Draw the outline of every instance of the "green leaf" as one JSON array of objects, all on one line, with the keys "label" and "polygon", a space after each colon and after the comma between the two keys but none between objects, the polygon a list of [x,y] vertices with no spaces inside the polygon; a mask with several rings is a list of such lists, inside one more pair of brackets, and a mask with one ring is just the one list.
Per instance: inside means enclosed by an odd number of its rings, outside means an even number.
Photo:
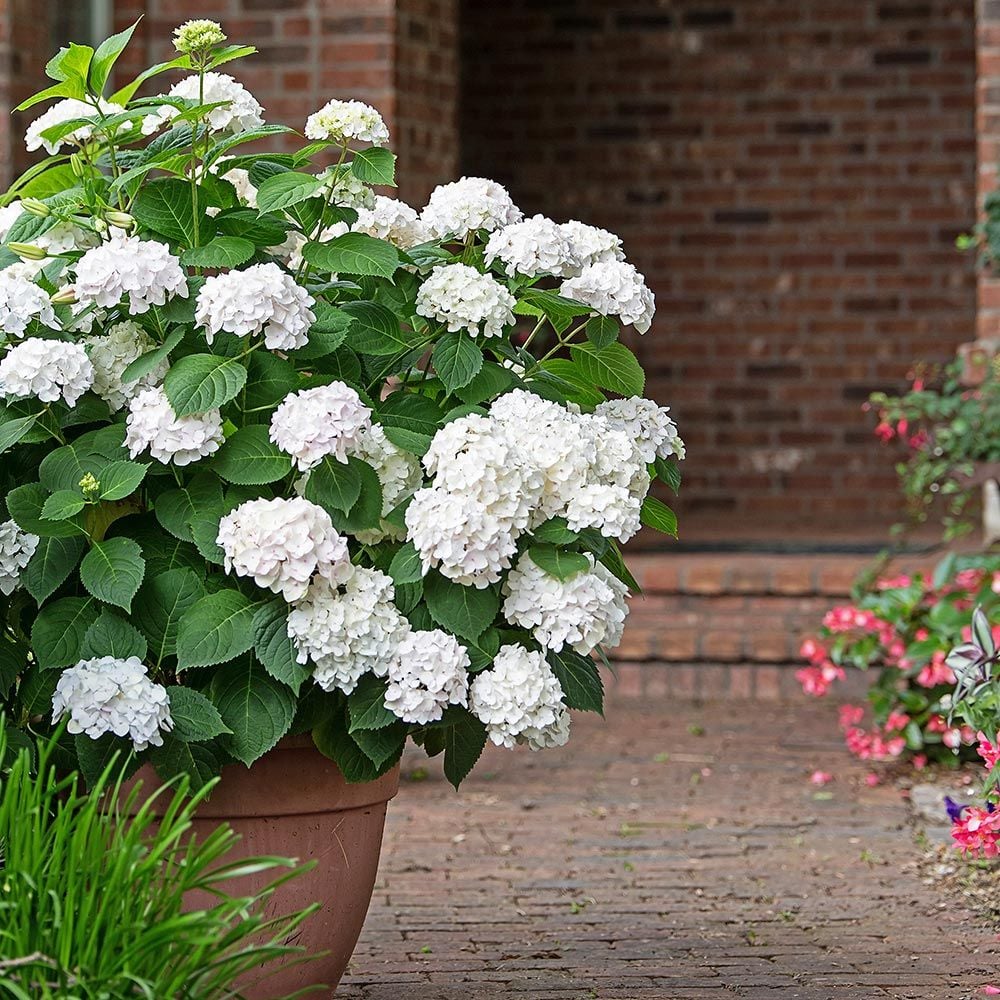
[{"label": "green leaf", "polygon": [[551,544],[538,544],[531,547],[528,551],[531,560],[548,574],[562,581],[568,580],[574,576],[591,568],[590,560],[584,554],[557,547]]},{"label": "green leaf", "polygon": [[225,663],[246,652],[254,645],[253,619],[256,607],[245,595],[235,589],[224,589],[208,595],[196,601],[181,617],[177,632],[176,649],[179,670]]},{"label": "green leaf", "polygon": [[139,21],[137,21],[129,27],[122,31],[112,35],[103,41],[96,50],[91,61],[89,71],[89,82],[94,93],[101,95],[115,63],[128,44]]},{"label": "green leaf", "polygon": [[39,478],[43,486],[52,491],[77,489],[81,480],[89,473],[95,476],[106,463],[102,458],[91,453],[90,449],[84,446],[81,440],[72,444],[57,448],[46,455],[39,466]]},{"label": "green leaf", "polygon": [[351,737],[376,768],[381,768],[387,763],[395,763],[401,756],[408,732],[408,726],[400,721],[396,721],[391,725],[376,729],[359,729],[351,732]]},{"label": "green leaf", "polygon": [[577,533],[568,528],[568,523],[564,517],[559,516],[550,519],[532,530],[532,536],[537,542],[548,543],[554,545],[564,545],[577,541],[579,537]]},{"label": "green leaf", "polygon": [[248,379],[245,391],[245,406],[247,410],[274,407],[299,385],[299,375],[292,364],[273,354],[257,351],[248,358]]},{"label": "green leaf", "polygon": [[292,458],[280,451],[270,440],[268,427],[264,425],[248,425],[241,428],[226,441],[214,458],[213,467],[218,474],[228,482],[240,485],[261,485],[277,481],[288,475],[292,469]]},{"label": "green leaf", "polygon": [[[536,375],[536,379],[556,385],[564,399],[589,408],[595,406],[604,401],[605,396],[599,389],[595,388],[589,376],[574,362],[565,358],[552,358],[539,363],[540,372]],[[536,387],[533,379],[532,386]]]},{"label": "green leaf", "polygon": [[514,384],[515,380],[511,372],[494,362],[486,361],[481,369],[467,385],[456,390],[456,395],[466,403],[471,404],[478,404],[496,398],[505,392]]},{"label": "green leaf", "polygon": [[66,538],[83,535],[85,530],[76,521],[53,521],[44,519],[42,515],[43,506],[48,497],[48,491],[39,483],[29,483],[15,488],[7,495],[7,505],[9,514],[22,530],[44,537],[53,537]]},{"label": "green leaf", "polygon": [[596,315],[587,322],[585,330],[588,341],[597,348],[606,347],[617,340],[619,332],[618,323],[610,317]]},{"label": "green leaf", "polygon": [[647,526],[676,538],[678,533],[677,517],[672,510],[656,498],[652,496],[646,496],[642,503],[641,512],[641,522]]},{"label": "green leaf", "polygon": [[362,489],[362,476],[359,463],[341,463],[331,456],[327,456],[309,474],[304,493],[305,498],[329,510],[348,512],[359,499]]},{"label": "green leaf", "polygon": [[423,568],[422,561],[412,542],[405,542],[393,557],[389,567],[388,573],[395,585],[404,585],[410,583],[415,583],[423,579]]},{"label": "green leaf", "polygon": [[247,381],[247,369],[237,359],[205,354],[185,356],[170,368],[164,380],[164,390],[177,417],[202,413],[218,408],[237,396]]},{"label": "green leaf", "polygon": [[145,571],[145,563],[140,546],[131,538],[115,537],[94,543],[81,562],[80,575],[82,583],[93,596],[106,603],[131,611],[131,602],[141,584]]},{"label": "green leaf", "polygon": [[98,475],[100,486],[100,499],[107,501],[116,501],[124,499],[136,491],[147,473],[149,465],[130,461],[118,461],[105,466]]},{"label": "green leaf", "polygon": [[202,473],[197,475],[186,485],[174,490],[169,490],[156,497],[154,512],[160,525],[177,538],[191,543],[193,539],[189,523],[199,510],[212,506],[221,506],[223,497],[220,483],[213,475]]},{"label": "green leaf", "polygon": [[216,706],[203,694],[191,688],[180,685],[171,685],[167,689],[170,706],[170,713],[174,723],[173,733],[176,738],[186,742],[204,742],[232,732],[224,722]]},{"label": "green leaf", "polygon": [[590,381],[599,386],[626,396],[641,395],[644,389],[645,377],[639,362],[628,348],[617,342],[602,348],[597,348],[589,344],[580,344],[571,348],[571,355],[583,375]]},{"label": "green leaf", "polygon": [[434,368],[448,392],[452,392],[469,384],[483,367],[483,352],[471,337],[463,331],[445,334],[438,342],[433,350],[432,359]]},{"label": "green leaf", "polygon": [[376,766],[348,731],[348,722],[341,713],[331,714],[322,719],[312,732],[313,738],[318,750],[336,763],[347,781],[354,783],[371,781],[388,771],[395,763],[397,758],[390,757],[383,761],[382,766]]},{"label": "green leaf", "polygon": [[191,188],[187,182],[176,178],[162,178],[148,182],[141,188],[132,205],[131,212],[141,226],[177,243],[190,247],[196,244]]},{"label": "green leaf", "polygon": [[135,381],[150,373],[169,357],[169,353],[183,340],[183,331],[177,330],[170,334],[159,347],[138,357],[125,368],[120,379],[125,384]]},{"label": "green leaf", "polygon": [[253,621],[255,655],[270,675],[288,686],[298,696],[302,685],[311,675],[311,667],[297,662],[295,647],[287,632],[288,607],[283,600],[277,599],[262,606],[256,611]]},{"label": "green leaf", "polygon": [[339,307],[323,302],[317,302],[313,309],[317,318],[310,330],[308,343],[296,351],[294,356],[299,359],[311,359],[325,356],[336,350],[344,343],[354,318]]},{"label": "green leaf", "polygon": [[41,610],[36,618],[31,631],[31,647],[37,663],[44,669],[74,665],[81,659],[84,639],[88,629],[97,620],[100,610],[98,603],[91,598],[67,597],[56,601]]},{"label": "green leaf", "polygon": [[347,344],[351,349],[363,354],[378,356],[392,356],[409,350],[423,341],[423,337],[411,330],[402,328],[397,317],[387,308],[377,303],[368,301],[345,302],[341,307],[342,311],[354,320],[348,331]]},{"label": "green leaf", "polygon": [[146,640],[135,628],[109,609],[103,609],[98,618],[88,629],[84,637],[82,652],[83,658],[97,658],[111,656],[121,659],[137,657],[141,660],[145,659],[148,649]]},{"label": "green leaf", "polygon": [[642,594],[642,589],[626,565],[620,551],[614,543],[608,545],[600,557],[601,563],[609,570],[635,594]]},{"label": "green leaf", "polygon": [[380,526],[383,501],[381,482],[372,466],[352,456],[348,461],[350,467],[356,471],[361,484],[358,498],[346,514],[336,509],[328,509],[332,521],[339,531],[354,534],[360,531],[376,529]]},{"label": "green leaf", "polygon": [[86,504],[82,495],[79,491],[67,490],[59,490],[49,496],[45,501],[41,510],[41,517],[47,520],[58,521],[65,520],[80,512]]},{"label": "green leaf", "polygon": [[444,771],[447,778],[456,790],[478,761],[487,742],[487,731],[485,725],[470,713],[463,710],[456,713],[456,721],[445,730],[444,751]]},{"label": "green leaf", "polygon": [[[45,66],[45,73],[51,79],[59,81],[69,81],[78,82],[85,86],[88,79],[89,68],[94,54],[94,49],[88,45],[80,45],[72,42],[67,46],[61,47]],[[85,93],[81,92],[77,96],[82,99]]]},{"label": "green leaf", "polygon": [[354,157],[350,165],[352,171],[359,180],[369,184],[376,185],[395,186],[395,169],[396,157],[389,149],[381,147],[372,147],[355,152]]},{"label": "green leaf", "polygon": [[305,245],[302,251],[303,258],[323,272],[391,278],[400,264],[398,251],[390,244],[363,233],[349,232],[329,242],[321,243],[310,242]]},{"label": "green leaf", "polygon": [[7,698],[14,681],[27,670],[29,662],[29,654],[28,647],[22,642],[3,635],[0,639],[0,698]]},{"label": "green leaf", "polygon": [[181,261],[184,265],[209,268],[234,268],[250,260],[257,251],[254,243],[241,237],[231,236],[218,236],[201,246],[189,248],[181,256]]},{"label": "green leaf", "polygon": [[658,478],[663,482],[677,495],[681,484],[681,474],[677,460],[673,458],[667,459],[657,457],[654,464],[655,470]]},{"label": "green leaf", "polygon": [[350,722],[349,729],[351,733],[361,730],[374,730],[381,729],[396,723],[399,719],[383,704],[387,687],[386,681],[371,674],[366,674],[360,680],[356,688],[347,699],[348,710]]},{"label": "green leaf", "polygon": [[112,733],[106,733],[98,739],[94,739],[84,733],[74,736],[74,747],[80,771],[88,788],[93,788],[113,760],[119,768],[127,759],[133,762],[128,770],[134,771],[138,765],[130,742],[126,739],[117,737]]},{"label": "green leaf", "polygon": [[226,742],[228,750],[239,760],[248,766],[272,749],[290,729],[296,710],[296,697],[288,687],[252,665],[237,664],[218,671],[213,678],[210,695],[223,721],[232,733]]},{"label": "green leaf", "polygon": [[191,568],[179,567],[149,577],[142,585],[133,603],[133,618],[150,643],[150,655],[153,662],[159,665],[165,657],[175,654],[179,622],[187,611],[206,594],[200,577]]},{"label": "green leaf", "polygon": [[148,752],[150,760],[162,780],[167,781],[183,774],[190,778],[192,792],[198,790],[218,775],[221,769],[221,763],[208,745],[196,743],[187,743],[170,733],[164,733],[162,747],[150,747]]},{"label": "green leaf", "polygon": [[397,428],[430,438],[435,434],[444,421],[444,414],[434,401],[426,396],[403,391],[391,393],[379,406],[379,419],[388,437],[390,428]]},{"label": "green leaf", "polygon": [[549,652],[549,662],[563,690],[565,704],[570,708],[585,711],[592,711],[603,715],[604,690],[597,663],[592,659],[567,648],[558,653]]},{"label": "green leaf", "polygon": [[276,211],[299,203],[317,194],[324,183],[318,175],[287,171],[270,176],[259,186],[257,196],[257,207],[260,214]]},{"label": "green leaf", "polygon": [[36,602],[40,606],[62,585],[76,566],[83,551],[85,543],[81,536],[67,538],[48,537],[40,539],[39,544],[22,574],[22,582]]},{"label": "green leaf", "polygon": [[561,333],[569,327],[575,317],[586,315],[592,311],[591,307],[553,292],[537,288],[529,288],[524,291],[514,310],[516,314],[524,315],[545,316],[556,330]]},{"label": "green leaf", "polygon": [[499,596],[493,588],[481,589],[459,585],[447,579],[437,572],[426,575],[424,587],[426,604],[433,619],[436,623],[460,637],[473,642],[493,623],[499,609]]},{"label": "green leaf", "polygon": [[15,445],[27,435],[34,425],[38,416],[33,414],[5,422],[0,425],[0,454]]}]

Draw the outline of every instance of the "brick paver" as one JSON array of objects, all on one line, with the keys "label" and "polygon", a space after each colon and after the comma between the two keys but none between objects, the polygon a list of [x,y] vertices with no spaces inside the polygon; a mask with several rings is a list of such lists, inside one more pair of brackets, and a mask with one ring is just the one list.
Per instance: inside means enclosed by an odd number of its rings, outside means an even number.
[{"label": "brick paver", "polygon": [[[571,746],[544,754],[491,751],[458,795],[447,786],[436,763],[408,756],[404,771],[426,768],[426,779],[406,781],[390,812],[380,878],[362,940],[338,996],[344,1000],[528,1000],[626,1000],[742,997],[817,1000],[865,1000],[888,997],[960,1000],[1000,975],[995,937],[955,902],[922,883],[910,864],[916,853],[903,802],[895,788],[864,786],[865,768],[848,759],[839,742],[831,703],[691,703],[617,695],[611,700],[606,723],[593,716],[576,716]],[[833,771],[837,780],[819,792],[807,779],[816,767]]]}]

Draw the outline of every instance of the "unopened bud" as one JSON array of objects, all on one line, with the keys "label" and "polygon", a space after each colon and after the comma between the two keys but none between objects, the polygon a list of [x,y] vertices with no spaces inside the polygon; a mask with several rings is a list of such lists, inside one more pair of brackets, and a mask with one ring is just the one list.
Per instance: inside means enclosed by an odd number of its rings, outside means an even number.
[{"label": "unopened bud", "polygon": [[38,199],[29,197],[21,200],[20,205],[23,210],[37,217],[44,218],[50,215],[51,211],[45,203]]},{"label": "unopened bud", "polygon": [[127,213],[115,210],[112,210],[105,213],[104,218],[109,225],[125,230],[129,230],[134,227],[135,223],[134,217]]},{"label": "unopened bud", "polygon": [[85,163],[79,155],[74,153],[70,157],[70,164],[73,174],[78,178],[82,178],[85,173]]},{"label": "unopened bud", "polygon": [[95,230],[100,233],[106,233],[109,227],[108,224],[104,219],[98,218],[93,218],[93,226]]},{"label": "unopened bud", "polygon": [[84,496],[88,500],[93,500],[97,498],[100,492],[100,481],[91,473],[87,473],[79,482],[79,486]]},{"label": "unopened bud", "polygon": [[15,242],[7,243],[8,249],[23,259],[37,261],[45,260],[49,255],[48,251],[41,247],[34,245]]},{"label": "unopened bud", "polygon": [[50,302],[54,305],[70,305],[77,302],[77,295],[74,287],[70,285],[64,287],[50,297]]}]

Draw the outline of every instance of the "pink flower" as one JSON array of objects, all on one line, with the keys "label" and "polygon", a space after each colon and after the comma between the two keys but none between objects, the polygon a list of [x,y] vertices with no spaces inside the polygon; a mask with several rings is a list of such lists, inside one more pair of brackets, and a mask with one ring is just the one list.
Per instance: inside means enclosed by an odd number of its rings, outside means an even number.
[{"label": "pink flower", "polygon": [[1000,996],[1000,988],[992,985],[986,985],[981,988],[981,992],[985,995],[992,996]]},{"label": "pink flower", "polygon": [[1000,739],[995,743],[990,741],[983,731],[979,731],[976,735],[979,741],[977,751],[984,762],[987,771],[991,771],[1000,759]]},{"label": "pink flower", "polygon": [[869,787],[875,787],[881,783],[881,778],[876,772],[871,772],[866,775],[864,780],[866,785]]},{"label": "pink flower", "polygon": [[833,781],[834,777],[831,773],[820,770],[815,770],[810,777],[810,782],[814,785],[823,786]]},{"label": "pink flower", "polygon": [[945,663],[946,654],[942,651],[938,651],[933,654],[931,661],[921,669],[916,678],[917,684],[929,688],[944,684],[954,685],[955,681],[954,673]]},{"label": "pink flower", "polygon": [[883,420],[876,427],[874,431],[875,436],[879,438],[884,443],[888,443],[895,436],[895,432],[890,424]]},{"label": "pink flower", "polygon": [[799,669],[795,675],[802,687],[804,693],[816,697],[824,696],[834,681],[845,679],[844,669],[828,661],[819,666],[812,666]]},{"label": "pink flower", "polygon": [[800,648],[800,656],[816,665],[826,659],[827,653],[826,647],[813,638],[805,639]]},{"label": "pink flower", "polygon": [[928,629],[921,627],[915,631],[914,638],[918,641],[923,641],[929,638],[930,633],[929,633]]},{"label": "pink flower", "polygon": [[925,430],[922,429],[909,437],[908,442],[909,447],[914,450],[923,450],[927,445],[929,441],[929,436]]},{"label": "pink flower", "polygon": [[839,724],[841,729],[859,725],[864,717],[865,709],[861,706],[846,704],[839,707]]},{"label": "pink flower", "polygon": [[905,713],[894,709],[888,716],[883,728],[885,733],[890,733],[902,731],[910,721],[910,717]]},{"label": "pink flower", "polygon": [[912,578],[906,574],[900,574],[893,577],[885,577],[878,580],[877,587],[880,590],[903,588],[907,587],[912,583]]},{"label": "pink flower", "polygon": [[915,769],[922,770],[927,766],[928,758],[926,754],[920,753],[914,755],[911,762]]},{"label": "pink flower", "polygon": [[983,858],[996,857],[1000,852],[998,845],[1000,838],[1000,812],[991,813],[987,810],[976,806],[969,806],[964,810],[962,816],[952,824],[952,836],[958,846],[964,853]]}]

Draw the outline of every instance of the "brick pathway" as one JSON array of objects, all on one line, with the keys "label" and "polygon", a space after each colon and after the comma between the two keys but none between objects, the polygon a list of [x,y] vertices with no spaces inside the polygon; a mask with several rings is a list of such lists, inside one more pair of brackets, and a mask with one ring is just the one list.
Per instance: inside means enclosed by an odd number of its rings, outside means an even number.
[{"label": "brick pathway", "polygon": [[[1000,944],[959,908],[922,884],[908,863],[916,853],[898,791],[863,786],[864,769],[849,761],[839,746],[832,705],[820,703],[691,705],[618,697],[609,707],[608,722],[578,715],[570,747],[546,754],[492,752],[457,796],[430,762],[425,780],[406,781],[390,812],[380,881],[355,958],[338,1000],[531,1000],[627,1000],[735,997],[823,1000],[973,997],[981,984],[1000,979]],[[837,776],[819,795],[807,776],[821,766]],[[405,763],[410,772],[424,764],[416,755]]]}]

